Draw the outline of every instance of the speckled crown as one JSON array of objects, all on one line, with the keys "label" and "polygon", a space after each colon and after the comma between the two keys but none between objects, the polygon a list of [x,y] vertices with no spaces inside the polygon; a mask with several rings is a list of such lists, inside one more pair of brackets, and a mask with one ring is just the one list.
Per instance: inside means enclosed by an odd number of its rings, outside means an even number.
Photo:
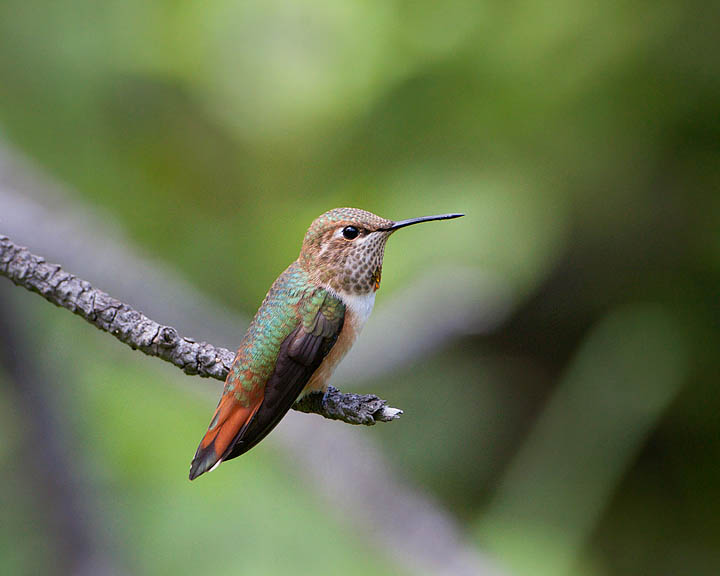
[{"label": "speckled crown", "polygon": [[393,221],[382,218],[370,212],[356,208],[349,208],[336,208],[326,212],[314,220],[307,231],[304,239],[304,243],[311,243],[320,238],[329,227],[334,227],[342,223],[347,225],[351,224],[371,230],[388,227],[392,225]]}]

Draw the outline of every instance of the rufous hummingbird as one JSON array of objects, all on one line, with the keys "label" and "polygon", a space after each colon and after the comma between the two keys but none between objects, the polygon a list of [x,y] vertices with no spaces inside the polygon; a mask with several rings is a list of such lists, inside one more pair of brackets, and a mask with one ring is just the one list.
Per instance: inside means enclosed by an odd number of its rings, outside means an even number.
[{"label": "rufous hummingbird", "polygon": [[326,212],[314,221],[305,235],[300,255],[273,283],[242,340],[215,413],[192,461],[189,476],[192,480],[223,462],[241,455],[261,441],[278,423],[300,397],[311,392],[326,393],[329,379],[335,368],[351,347],[371,312],[380,283],[385,244],[389,236],[398,229],[421,222],[457,218],[464,214],[447,214],[396,221],[388,220],[366,211],[352,208],[339,208]]}]

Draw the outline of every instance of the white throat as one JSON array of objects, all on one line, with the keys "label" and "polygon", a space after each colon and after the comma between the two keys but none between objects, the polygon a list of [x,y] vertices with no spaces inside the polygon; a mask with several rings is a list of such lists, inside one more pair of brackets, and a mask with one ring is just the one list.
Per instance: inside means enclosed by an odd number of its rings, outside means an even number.
[{"label": "white throat", "polygon": [[356,321],[356,330],[360,330],[368,319],[373,309],[375,298],[375,292],[371,292],[363,294],[354,294],[343,292],[339,292],[338,297],[342,300],[346,307],[352,311]]}]

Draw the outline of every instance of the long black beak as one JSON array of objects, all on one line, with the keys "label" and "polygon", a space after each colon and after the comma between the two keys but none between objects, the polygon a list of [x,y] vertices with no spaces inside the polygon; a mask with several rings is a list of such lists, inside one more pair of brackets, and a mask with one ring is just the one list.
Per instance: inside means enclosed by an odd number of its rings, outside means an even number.
[{"label": "long black beak", "polygon": [[458,218],[465,215],[461,213],[450,213],[452,214],[447,214],[423,217],[404,220],[395,222],[387,228],[382,229],[385,231],[394,231],[401,228],[415,224],[429,221],[440,220],[444,220]]}]

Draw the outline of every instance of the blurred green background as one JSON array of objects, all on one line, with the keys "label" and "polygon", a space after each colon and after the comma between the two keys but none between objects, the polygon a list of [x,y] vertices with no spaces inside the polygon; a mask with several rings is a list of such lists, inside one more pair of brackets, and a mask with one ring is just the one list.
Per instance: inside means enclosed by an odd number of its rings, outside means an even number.
[{"label": "blurred green background", "polygon": [[[499,324],[440,341],[422,358],[356,386],[379,394],[407,412],[400,421],[361,431],[392,459],[402,477],[450,509],[477,549],[497,559],[510,575],[716,575],[720,570],[720,54],[717,4],[698,1],[615,2],[323,1],[1,1],[0,6],[0,135],[72,191],[74,200],[100,210],[145,253],[177,269],[190,283],[226,308],[251,316],[274,278],[296,257],[304,231],[314,217],[335,206],[358,206],[392,219],[455,211],[467,213],[463,220],[414,228],[395,236],[388,245],[378,308],[429,275],[453,284],[455,269],[472,278],[492,278],[508,299]],[[194,381],[124,348],[67,313],[17,289],[1,292],[20,316],[27,343],[44,359],[39,378],[52,381],[53,404],[70,439],[70,461],[83,479],[94,530],[128,573],[303,574],[412,574],[400,563],[377,561],[389,553],[295,479],[282,450],[269,442],[192,485],[186,479],[188,463],[213,409],[213,398],[191,393]],[[5,369],[0,371],[0,465],[2,469],[0,554],[5,574],[62,573],[63,542],[52,527],[42,497],[51,478],[38,479],[26,450],[26,407]],[[488,305],[480,294],[461,303],[470,315]],[[14,216],[0,204],[0,224]]]}]

